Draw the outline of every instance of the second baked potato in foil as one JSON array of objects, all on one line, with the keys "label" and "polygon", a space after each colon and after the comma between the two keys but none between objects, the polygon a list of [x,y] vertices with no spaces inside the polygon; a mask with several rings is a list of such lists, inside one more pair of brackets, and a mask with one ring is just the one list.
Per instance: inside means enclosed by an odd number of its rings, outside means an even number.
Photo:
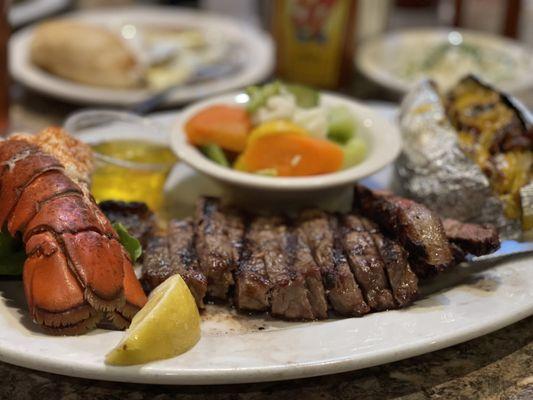
[{"label": "second baked potato in foil", "polygon": [[530,113],[514,100],[509,98],[472,76],[467,76],[451,89],[447,96],[440,94],[435,84],[429,81],[422,82],[405,97],[401,107],[400,126],[404,142],[403,152],[396,164],[397,190],[426,204],[444,216],[479,223],[490,223],[497,226],[502,236],[516,239],[522,237],[522,230],[531,230],[531,185],[533,174],[533,157],[531,131],[533,120]]}]

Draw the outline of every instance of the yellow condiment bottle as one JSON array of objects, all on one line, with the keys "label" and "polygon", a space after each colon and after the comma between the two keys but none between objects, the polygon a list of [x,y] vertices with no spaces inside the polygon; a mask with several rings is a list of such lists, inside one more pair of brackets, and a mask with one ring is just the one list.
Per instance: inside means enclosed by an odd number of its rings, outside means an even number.
[{"label": "yellow condiment bottle", "polygon": [[275,5],[273,17],[273,35],[276,41],[277,51],[277,72],[280,77],[286,80],[329,89],[335,89],[348,83],[352,74],[353,57],[355,46],[355,36],[354,29],[357,0],[275,0]]}]

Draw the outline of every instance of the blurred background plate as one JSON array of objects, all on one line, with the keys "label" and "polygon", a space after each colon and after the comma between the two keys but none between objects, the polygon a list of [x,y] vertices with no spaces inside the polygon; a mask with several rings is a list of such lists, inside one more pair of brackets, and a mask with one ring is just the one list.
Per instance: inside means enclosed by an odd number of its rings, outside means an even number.
[{"label": "blurred background plate", "polygon": [[528,48],[515,41],[491,34],[464,30],[436,29],[426,29],[422,28],[399,31],[378,36],[361,43],[355,62],[358,69],[375,82],[387,88],[403,93],[407,92],[416,82],[425,77],[432,77],[444,88],[452,84],[467,73],[474,73],[505,91],[514,92],[533,86],[533,52]]},{"label": "blurred background plate", "polygon": [[[212,31],[223,37],[226,41],[237,44],[243,60],[242,65],[238,71],[209,81],[193,83],[177,88],[168,96],[166,105],[183,103],[209,95],[245,86],[263,80],[272,73],[274,59],[273,46],[270,38],[258,29],[226,17],[183,8],[170,7],[134,7],[117,9],[89,10],[65,15],[64,18],[110,26],[116,26],[126,24],[175,28],[192,28]],[[50,96],[82,104],[101,104],[127,106],[143,100],[152,93],[147,89],[115,89],[85,85],[63,79],[46,72],[31,63],[29,57],[29,49],[35,26],[31,26],[16,33],[12,36],[9,48],[10,56],[10,71],[15,79],[30,88]]]},{"label": "blurred background plate", "polygon": [[48,16],[66,8],[70,5],[71,1],[69,0],[20,0],[18,1],[12,1],[12,5],[9,12],[9,21],[12,27],[16,28],[38,19]]}]

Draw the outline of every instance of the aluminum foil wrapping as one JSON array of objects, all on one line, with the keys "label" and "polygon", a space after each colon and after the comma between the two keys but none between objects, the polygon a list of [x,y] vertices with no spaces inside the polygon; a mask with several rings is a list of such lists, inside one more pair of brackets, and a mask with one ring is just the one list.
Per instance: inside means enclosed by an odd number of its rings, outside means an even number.
[{"label": "aluminum foil wrapping", "polygon": [[520,221],[507,219],[504,214],[502,203],[491,191],[488,180],[477,165],[464,154],[460,148],[455,130],[448,120],[437,89],[431,81],[423,81],[405,97],[402,103],[400,115],[400,127],[403,139],[403,151],[396,163],[394,190],[423,203],[443,216],[469,222],[495,224],[503,238],[510,239],[520,239],[522,234]]}]

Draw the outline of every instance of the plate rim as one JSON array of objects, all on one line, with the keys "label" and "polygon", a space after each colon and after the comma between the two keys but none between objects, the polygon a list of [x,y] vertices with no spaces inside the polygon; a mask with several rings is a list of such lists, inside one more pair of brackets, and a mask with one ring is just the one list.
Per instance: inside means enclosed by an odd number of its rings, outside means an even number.
[{"label": "plate rim", "polygon": [[[314,377],[353,371],[390,363],[443,349],[490,333],[533,315],[533,301],[528,307],[517,313],[511,314],[496,321],[490,320],[475,329],[468,325],[445,336],[442,340],[436,341],[429,338],[421,338],[407,346],[398,346],[375,352],[362,358],[347,357],[318,361],[295,363],[290,365],[235,368],[230,367],[223,369],[202,369],[201,374],[194,370],[175,370],[170,373],[160,374],[156,371],[142,370],[142,366],[124,367],[104,366],[100,368],[93,367],[81,369],[66,361],[49,361],[32,358],[29,353],[21,353],[2,345],[0,340],[0,347],[4,347],[0,353],[0,361],[23,367],[67,376],[108,381],[150,384],[185,385],[211,385],[253,383],[288,380]],[[403,310],[394,310],[385,312],[395,313]],[[527,259],[533,259],[531,255]],[[346,321],[341,319],[337,321]]]}]

